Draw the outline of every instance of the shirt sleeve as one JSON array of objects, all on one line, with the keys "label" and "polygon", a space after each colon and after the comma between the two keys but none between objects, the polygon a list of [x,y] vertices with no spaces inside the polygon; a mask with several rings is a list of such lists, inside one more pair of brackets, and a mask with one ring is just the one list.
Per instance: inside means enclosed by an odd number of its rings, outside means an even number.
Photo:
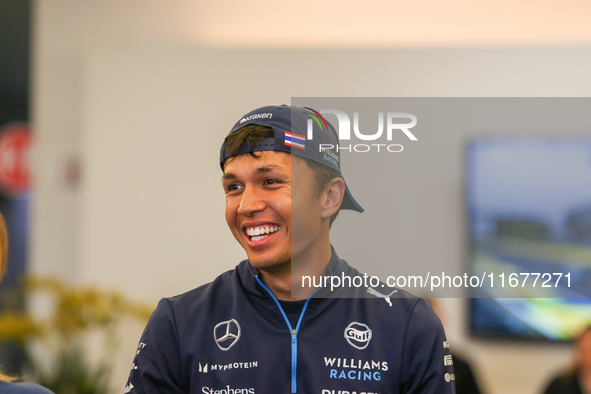
[{"label": "shirt sleeve", "polygon": [[167,299],[162,299],[151,316],[141,337],[132,366],[128,381],[124,389],[125,394],[172,394],[189,393],[184,387],[184,383],[177,327],[175,321],[173,311]]},{"label": "shirt sleeve", "polygon": [[46,388],[34,383],[24,382],[6,382],[0,381],[0,393],[9,393],[32,394],[54,394],[53,392]]},{"label": "shirt sleeve", "polygon": [[453,369],[453,361],[443,327],[440,320],[431,307],[425,300],[421,299],[416,304],[409,320],[405,338],[402,363],[403,367],[401,371],[402,393],[407,394],[431,393],[438,394],[455,394],[455,377]]}]

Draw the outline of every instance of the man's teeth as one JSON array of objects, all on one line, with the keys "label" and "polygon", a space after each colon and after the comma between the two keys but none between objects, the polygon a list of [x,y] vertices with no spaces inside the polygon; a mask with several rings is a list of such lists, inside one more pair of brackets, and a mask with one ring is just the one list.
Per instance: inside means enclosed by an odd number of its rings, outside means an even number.
[{"label": "man's teeth", "polygon": [[257,241],[264,238],[268,237],[268,235],[264,235],[260,236],[252,236],[251,239],[253,241]]},{"label": "man's teeth", "polygon": [[257,241],[264,238],[280,229],[280,226],[258,226],[260,227],[248,228],[246,229],[247,235],[249,235],[253,241]]}]

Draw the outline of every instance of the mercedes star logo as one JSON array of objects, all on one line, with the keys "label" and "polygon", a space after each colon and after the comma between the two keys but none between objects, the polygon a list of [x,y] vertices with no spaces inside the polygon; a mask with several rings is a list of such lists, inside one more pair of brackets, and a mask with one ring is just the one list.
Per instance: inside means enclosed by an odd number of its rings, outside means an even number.
[{"label": "mercedes star logo", "polygon": [[228,351],[233,345],[237,343],[241,335],[241,329],[239,323],[234,319],[229,320],[221,322],[217,324],[214,328],[214,339],[219,348],[223,351]]}]

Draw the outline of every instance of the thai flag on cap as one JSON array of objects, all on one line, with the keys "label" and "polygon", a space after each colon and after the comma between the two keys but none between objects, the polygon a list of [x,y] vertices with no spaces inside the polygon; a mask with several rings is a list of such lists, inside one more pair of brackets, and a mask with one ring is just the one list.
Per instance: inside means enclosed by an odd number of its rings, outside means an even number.
[{"label": "thai flag on cap", "polygon": [[305,150],[305,136],[289,132],[285,132],[285,145],[295,147],[300,149]]}]

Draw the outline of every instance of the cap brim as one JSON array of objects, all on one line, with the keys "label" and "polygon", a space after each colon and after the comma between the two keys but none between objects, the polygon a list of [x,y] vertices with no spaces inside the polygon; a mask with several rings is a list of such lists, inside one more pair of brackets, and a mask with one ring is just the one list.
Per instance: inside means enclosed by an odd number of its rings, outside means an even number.
[{"label": "cap brim", "polygon": [[341,209],[346,209],[355,211],[360,212],[364,212],[364,210],[355,200],[350,192],[345,180],[344,179],[341,174],[341,177],[345,183],[345,193],[343,197],[343,200],[341,204]]}]

